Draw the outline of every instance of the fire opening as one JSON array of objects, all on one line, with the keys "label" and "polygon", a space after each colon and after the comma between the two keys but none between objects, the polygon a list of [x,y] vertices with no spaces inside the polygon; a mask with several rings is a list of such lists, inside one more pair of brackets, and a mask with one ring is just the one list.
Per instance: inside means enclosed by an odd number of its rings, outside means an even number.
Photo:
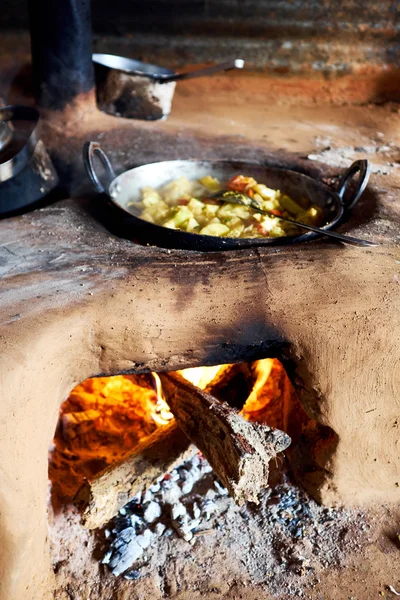
[{"label": "fire opening", "polygon": [[[74,388],[61,407],[58,424],[50,453],[49,468],[53,509],[72,500],[85,479],[90,479],[111,465],[117,463],[151,437],[156,430],[164,428],[175,420],[164,397],[161,381],[156,373],[89,378]],[[296,397],[293,387],[281,363],[276,359],[268,358],[249,363],[243,363],[191,368],[178,372],[186,379],[201,389],[241,411],[242,416],[247,420],[265,424],[285,431],[287,427],[286,418],[290,406],[296,405],[296,419],[301,427],[309,420]]]},{"label": "fire opening", "polygon": [[[282,529],[289,558],[297,539],[301,540],[313,519],[318,523],[325,520],[325,512],[300,488],[292,485],[292,476],[299,462],[317,486],[319,465],[313,464],[313,446],[325,447],[327,457],[335,446],[335,433],[307,417],[280,360],[262,359],[254,362],[192,368],[177,372],[124,375],[88,379],[76,387],[62,405],[49,463],[53,510],[51,516],[53,536],[69,534],[85,541],[96,563],[105,566],[105,572],[129,580],[141,578],[169,559],[171,543],[185,553],[188,549],[179,545],[181,540],[192,545],[208,536],[219,540],[219,535],[227,535],[239,552],[243,533],[241,523],[251,521],[251,533],[264,554],[270,552],[270,540],[260,535],[266,523],[270,538],[277,527]],[[56,565],[63,563],[66,550],[53,545],[53,559]],[[282,454],[291,438],[292,442],[287,451],[287,460]],[[192,437],[190,426],[202,432]],[[182,419],[181,409],[187,410],[188,420]],[[268,569],[262,576],[270,578]],[[210,420],[206,415],[215,412]]]}]

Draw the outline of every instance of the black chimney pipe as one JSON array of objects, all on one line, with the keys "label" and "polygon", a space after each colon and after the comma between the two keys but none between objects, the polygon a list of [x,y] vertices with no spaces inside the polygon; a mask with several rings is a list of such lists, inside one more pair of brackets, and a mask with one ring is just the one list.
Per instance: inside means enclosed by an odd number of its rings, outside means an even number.
[{"label": "black chimney pipe", "polygon": [[28,0],[31,38],[33,79],[37,98],[39,106],[47,109],[62,110],[68,105],[77,100],[79,96],[91,98],[89,92],[94,89],[94,75],[92,59],[92,29],[90,0]]}]

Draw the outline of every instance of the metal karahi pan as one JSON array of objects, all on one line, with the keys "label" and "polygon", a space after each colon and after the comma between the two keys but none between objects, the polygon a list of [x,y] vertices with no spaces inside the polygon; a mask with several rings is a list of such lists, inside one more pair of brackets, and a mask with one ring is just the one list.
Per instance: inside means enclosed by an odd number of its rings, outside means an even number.
[{"label": "metal karahi pan", "polygon": [[[335,227],[355,205],[361,196],[368,182],[370,170],[367,160],[356,160],[343,175],[336,191],[305,175],[289,170],[241,161],[217,160],[213,161],[197,160],[176,160],[151,163],[130,169],[117,176],[108,157],[97,142],[87,142],[83,149],[83,156],[86,169],[91,180],[98,192],[107,194],[111,201],[124,212],[132,228],[132,235],[138,242],[168,248],[213,251],[229,250],[261,246],[289,244],[308,241],[319,237],[317,233],[309,232],[294,236],[287,236],[276,238],[227,238],[203,235],[175,230],[148,222],[139,216],[139,210],[133,206],[127,206],[131,202],[140,202],[142,188],[150,186],[157,189],[165,184],[184,176],[191,180],[196,180],[208,175],[216,177],[223,183],[233,176],[240,174],[251,176],[274,189],[279,189],[300,203],[306,199],[323,210],[325,217],[321,229],[329,230]],[[349,199],[349,194],[345,194],[350,182],[356,174],[359,174]],[[99,159],[103,166],[102,182],[95,167],[95,159]]]}]

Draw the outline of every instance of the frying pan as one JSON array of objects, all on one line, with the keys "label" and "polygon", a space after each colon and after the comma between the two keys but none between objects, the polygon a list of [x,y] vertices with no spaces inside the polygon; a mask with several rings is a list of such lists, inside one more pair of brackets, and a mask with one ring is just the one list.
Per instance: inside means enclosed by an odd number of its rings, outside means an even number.
[{"label": "frying pan", "polygon": [[[370,170],[367,160],[356,160],[343,175],[336,191],[305,175],[289,170],[242,161],[228,160],[205,161],[201,160],[177,160],[152,163],[133,168],[117,176],[108,157],[97,142],[87,142],[83,149],[83,156],[86,169],[91,180],[98,192],[107,194],[111,201],[127,215],[132,229],[132,235],[138,242],[168,248],[214,251],[256,247],[261,246],[289,244],[308,241],[319,237],[317,233],[309,232],[293,236],[285,236],[277,238],[227,238],[190,233],[171,229],[148,222],[139,216],[140,210],[133,206],[127,206],[131,202],[140,202],[142,188],[150,186],[156,189],[183,176],[191,180],[197,180],[207,175],[217,178],[223,182],[238,174],[251,176],[271,188],[280,190],[303,206],[305,199],[322,209],[324,216],[324,223],[320,229],[332,229],[343,219],[346,213],[354,207],[365,189],[368,182]],[[96,157],[103,164],[103,184],[95,167]],[[350,182],[357,173],[359,173],[351,194],[345,194]]]}]

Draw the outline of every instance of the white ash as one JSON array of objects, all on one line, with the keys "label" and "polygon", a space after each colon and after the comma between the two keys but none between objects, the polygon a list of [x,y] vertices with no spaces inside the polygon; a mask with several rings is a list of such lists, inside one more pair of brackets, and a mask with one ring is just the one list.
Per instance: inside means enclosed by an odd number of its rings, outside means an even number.
[{"label": "white ash", "polygon": [[[102,532],[103,564],[107,564],[115,576],[121,574],[127,579],[135,580],[154,572],[184,550],[182,545],[200,544],[206,535],[217,549],[229,548],[240,560],[245,572],[254,583],[266,586],[271,593],[278,594],[285,586],[289,594],[302,596],[305,582],[318,581],[317,574],[326,567],[343,566],[347,555],[367,542],[369,525],[365,522],[365,515],[359,511],[327,508],[319,505],[290,481],[286,472],[279,474],[279,483],[264,491],[258,506],[250,503],[242,507],[237,506],[217,479],[207,461],[201,455],[197,455],[160,479],[149,489],[139,494],[121,510]],[[287,578],[290,572],[290,584]]]},{"label": "white ash", "polygon": [[400,167],[399,161],[400,155],[400,147],[392,141],[384,141],[382,138],[383,134],[380,135],[376,134],[377,139],[368,140],[368,143],[361,146],[352,146],[334,147],[331,143],[330,137],[317,136],[314,140],[317,151],[309,154],[307,158],[314,161],[322,162],[330,166],[346,168],[350,165],[352,161],[359,159],[361,155],[368,156],[371,163],[371,171],[374,173],[387,174]]},{"label": "white ash", "polygon": [[124,530],[114,541],[112,550],[110,549],[103,558],[103,563],[108,564],[112,570],[114,575],[119,575],[127,571],[132,565],[142,554],[145,549],[150,545],[154,538],[154,534],[148,529],[144,529],[142,534],[136,535],[134,527],[129,527]]},{"label": "white ash", "polygon": [[162,514],[162,510],[160,505],[158,502],[152,501],[146,506],[146,508],[144,511],[144,521],[150,524],[154,522],[155,520],[160,518]]},{"label": "white ash", "polygon": [[[165,532],[168,536],[176,533],[189,543],[194,534],[205,520],[207,521],[217,509],[211,498],[217,494],[212,489],[208,489],[206,494],[195,501],[190,496],[194,485],[211,473],[212,469],[206,460],[198,454],[191,459],[169,473],[161,477],[148,489],[139,494],[130,502],[121,509],[118,516],[112,520],[104,532],[108,547],[102,560],[103,564],[107,564],[115,575],[123,573],[134,564],[154,539],[161,537]],[[215,485],[219,496],[226,496],[227,491],[214,480],[211,485]]]}]

